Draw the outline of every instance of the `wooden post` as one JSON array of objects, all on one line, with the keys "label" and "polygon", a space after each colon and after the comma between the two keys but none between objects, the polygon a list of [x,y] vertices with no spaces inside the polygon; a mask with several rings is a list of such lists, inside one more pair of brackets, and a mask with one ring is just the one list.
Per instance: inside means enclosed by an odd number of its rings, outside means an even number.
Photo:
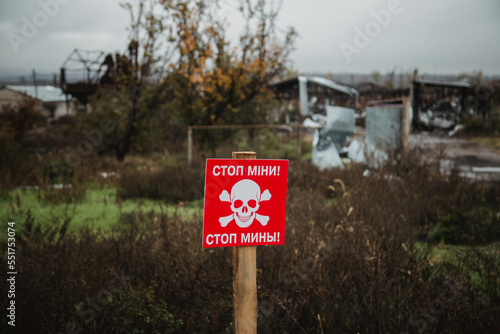
[{"label": "wooden post", "polygon": [[299,122],[297,125],[297,159],[299,163],[301,160],[301,125]]},{"label": "wooden post", "polygon": [[420,98],[422,89],[422,85],[416,82],[413,82],[411,88],[412,103],[413,115],[412,124],[414,129],[418,129],[419,125],[418,115],[420,107]]},{"label": "wooden post", "polygon": [[[241,246],[239,247],[233,247],[233,327],[235,334],[245,334],[249,333],[253,334],[257,334],[257,297],[256,274],[256,246]],[[256,159],[256,152],[232,152],[232,159]]]},{"label": "wooden post", "polygon": [[412,101],[407,98],[403,98],[402,118],[401,131],[402,148],[402,152],[405,158],[407,158],[409,153],[409,142],[411,123],[411,117],[410,112],[411,102]]},{"label": "wooden post", "polygon": [[188,127],[187,146],[187,153],[188,167],[191,167],[192,161],[192,152],[193,140],[192,136],[193,134],[193,130],[192,126],[190,126]]}]

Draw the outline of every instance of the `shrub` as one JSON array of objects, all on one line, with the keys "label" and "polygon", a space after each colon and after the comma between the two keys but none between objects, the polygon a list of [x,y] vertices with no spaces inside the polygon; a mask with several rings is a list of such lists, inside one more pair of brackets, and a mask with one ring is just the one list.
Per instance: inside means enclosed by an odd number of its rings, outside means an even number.
[{"label": "shrub", "polygon": [[[416,239],[436,224],[436,218],[448,212],[456,213],[477,203],[479,197],[489,204],[498,203],[498,191],[477,191],[479,186],[464,180],[436,175],[424,168],[416,168],[403,179],[381,170],[363,178],[363,170],[354,167],[344,171],[319,171],[311,166],[290,164],[285,246],[258,247],[258,333],[304,332],[311,333],[353,332],[360,333],[387,332],[391,333],[494,332],[500,325],[500,311],[498,283],[498,246],[485,249],[473,248],[445,270],[430,261],[425,251],[415,248]],[[83,230],[78,235],[65,233],[68,223],[55,221],[34,222],[30,217],[25,224],[26,230],[20,231],[17,252],[18,274],[16,301],[19,312],[16,325],[21,332],[62,332],[67,328],[89,333],[156,332],[203,333],[230,333],[232,318],[232,252],[231,248],[201,249],[202,218],[169,217],[152,213],[135,212],[121,217],[120,227],[105,234],[98,231]],[[179,187],[184,182],[167,177]],[[0,288],[7,290],[7,282],[2,280]]]},{"label": "shrub", "polygon": [[171,202],[188,201],[203,198],[204,178],[204,171],[201,169],[190,169],[182,167],[170,167],[165,169],[156,171],[142,170],[143,171],[131,170],[125,171],[121,176],[118,185],[117,196],[123,199],[132,198],[144,198],[159,199]]},{"label": "shrub", "polygon": [[177,319],[169,310],[166,302],[158,298],[156,294],[158,288],[156,282],[149,287],[137,290],[130,288],[118,294],[115,299],[113,296],[109,306],[103,314],[91,327],[105,329],[113,329],[113,333],[132,333],[136,334],[149,333],[179,333],[183,325],[182,321]]},{"label": "shrub", "polygon": [[471,118],[464,121],[464,128],[463,133],[466,135],[493,135],[498,136],[500,133],[500,105],[497,105],[491,113],[488,118]]}]

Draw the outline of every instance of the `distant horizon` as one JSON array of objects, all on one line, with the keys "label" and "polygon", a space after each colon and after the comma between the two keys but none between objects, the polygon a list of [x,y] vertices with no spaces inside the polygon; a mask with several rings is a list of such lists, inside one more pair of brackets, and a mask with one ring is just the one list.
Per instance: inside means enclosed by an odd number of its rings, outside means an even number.
[{"label": "distant horizon", "polygon": [[[483,76],[490,77],[499,77],[500,73],[489,73],[480,69],[472,70],[463,70],[455,72],[445,72],[422,70],[419,67],[407,68],[402,71],[398,66],[391,69],[379,69],[375,68],[369,71],[351,71],[347,70],[341,71],[334,71],[327,69],[323,71],[319,70],[306,71],[302,71],[299,69],[294,67],[289,69],[297,72],[300,74],[310,75],[311,74],[320,74],[324,75],[333,74],[339,74],[337,75],[348,74],[363,75],[370,74],[376,71],[379,71],[381,75],[389,73],[394,70],[395,74],[413,72],[416,68],[419,74],[427,75],[450,76],[456,75],[457,76],[464,73],[471,74],[481,72]],[[31,77],[33,69],[36,71],[36,75],[45,76],[49,76],[58,75],[59,77],[61,67],[60,67],[53,71],[49,71],[45,70],[39,71],[35,68],[28,68],[25,73],[24,70],[13,70],[10,73],[5,71],[0,70],[0,79],[27,76]]]},{"label": "distant horizon", "polygon": [[[349,78],[338,78],[341,77],[354,77],[356,83],[367,81],[373,82],[372,75],[376,70],[374,70],[368,73],[354,72],[334,72],[330,71],[320,72],[299,72],[299,75],[317,76],[321,76],[325,77],[329,76],[333,76],[333,80],[339,82],[348,83]],[[23,85],[30,86],[34,85],[33,80],[32,70],[23,73],[15,74],[9,74],[5,75],[0,72],[0,84],[5,85],[9,84],[14,85]],[[454,80],[458,80],[458,77],[465,72],[449,74],[450,73],[437,73],[421,72],[419,71],[418,76],[420,79],[425,78],[433,80],[443,80],[447,81]],[[36,77],[38,84],[47,85],[53,85],[54,81],[54,75],[56,75],[57,84],[56,87],[59,87],[60,74],[59,76],[59,70],[56,72],[48,73],[46,72],[36,73]],[[500,74],[488,74],[482,73],[483,80],[496,80],[500,79]],[[395,71],[394,79],[398,84],[401,74],[405,75],[408,72],[399,72]],[[381,79],[386,79],[389,75],[389,71],[383,72],[379,70]],[[369,79],[362,80],[360,77],[368,77]],[[474,73],[468,72],[468,76]],[[20,80],[24,77],[24,81]]]}]

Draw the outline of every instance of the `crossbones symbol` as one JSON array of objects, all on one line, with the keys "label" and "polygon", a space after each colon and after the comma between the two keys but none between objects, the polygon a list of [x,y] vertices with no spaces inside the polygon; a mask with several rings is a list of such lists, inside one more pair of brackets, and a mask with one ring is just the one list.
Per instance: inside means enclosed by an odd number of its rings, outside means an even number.
[{"label": "crossbones symbol", "polygon": [[254,219],[258,220],[263,226],[267,225],[270,218],[267,216],[256,214],[260,206],[260,202],[270,200],[271,196],[269,190],[265,190],[262,194],[258,184],[251,180],[245,179],[236,183],[232,188],[230,194],[224,189],[218,198],[223,202],[230,202],[233,213],[231,215],[219,218],[219,221],[222,227],[226,226],[234,219],[238,226],[244,228],[249,226],[253,223]]}]

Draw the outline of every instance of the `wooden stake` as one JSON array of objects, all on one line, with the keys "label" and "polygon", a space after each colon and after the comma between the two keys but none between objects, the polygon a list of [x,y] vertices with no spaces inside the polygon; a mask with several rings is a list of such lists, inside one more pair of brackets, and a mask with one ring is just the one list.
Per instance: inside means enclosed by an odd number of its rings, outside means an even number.
[{"label": "wooden stake", "polygon": [[299,123],[297,125],[297,158],[298,162],[301,162],[301,127]]},{"label": "wooden stake", "polygon": [[[245,334],[249,333],[253,334],[257,334],[257,297],[256,274],[256,246],[242,246],[240,247],[233,247],[233,327],[235,334]],[[256,159],[256,152],[232,152],[232,159]]]},{"label": "wooden stake", "polygon": [[401,136],[402,152],[404,157],[408,159],[409,151],[409,143],[411,123],[411,114],[410,116],[411,101],[407,98],[403,98],[402,120],[401,129]]}]

